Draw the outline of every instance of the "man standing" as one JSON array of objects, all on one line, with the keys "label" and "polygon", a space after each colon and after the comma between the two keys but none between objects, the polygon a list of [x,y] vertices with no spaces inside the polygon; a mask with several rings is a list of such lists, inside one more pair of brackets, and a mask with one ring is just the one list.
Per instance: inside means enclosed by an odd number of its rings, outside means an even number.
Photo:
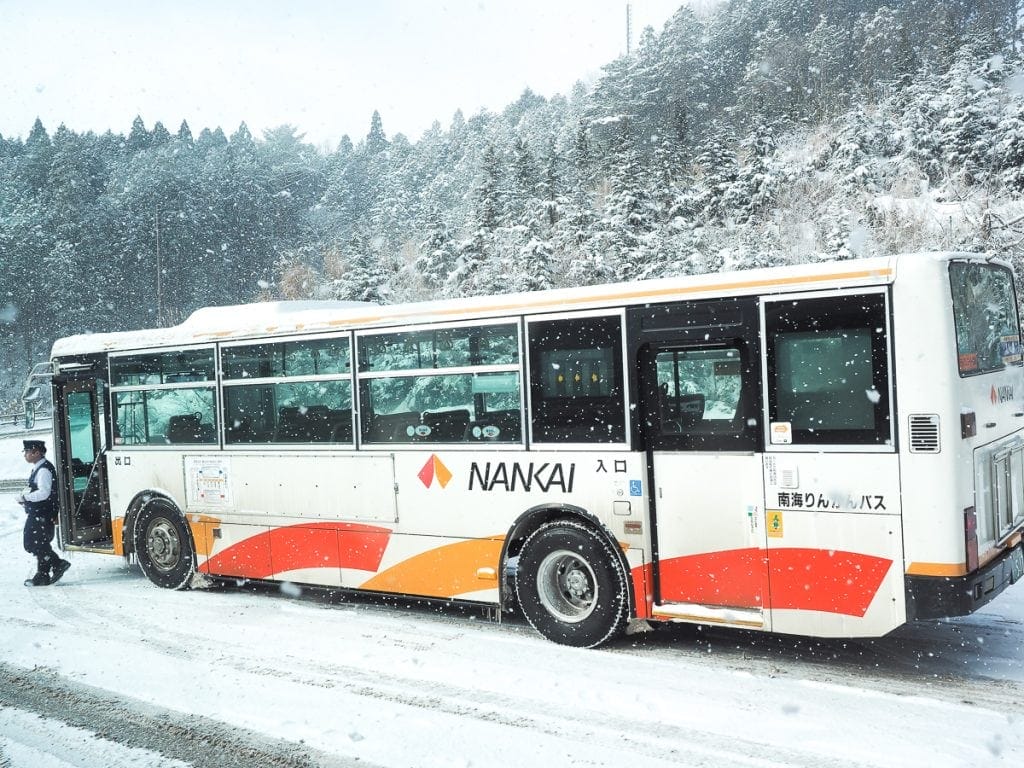
[{"label": "man standing", "polygon": [[58,557],[51,545],[55,530],[55,520],[58,511],[56,490],[54,486],[55,468],[45,457],[46,447],[42,440],[24,440],[24,458],[32,467],[27,487],[18,497],[18,503],[24,505],[27,517],[24,529],[24,549],[37,558],[37,573],[23,583],[27,586],[43,586],[57,582],[72,564]]}]

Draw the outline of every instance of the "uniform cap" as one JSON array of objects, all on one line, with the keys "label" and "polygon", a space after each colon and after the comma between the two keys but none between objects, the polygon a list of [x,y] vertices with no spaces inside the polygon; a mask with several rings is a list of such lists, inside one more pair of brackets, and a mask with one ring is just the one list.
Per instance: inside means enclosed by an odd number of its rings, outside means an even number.
[{"label": "uniform cap", "polygon": [[46,451],[46,446],[44,441],[38,440],[23,440],[24,450],[35,450],[45,454]]}]

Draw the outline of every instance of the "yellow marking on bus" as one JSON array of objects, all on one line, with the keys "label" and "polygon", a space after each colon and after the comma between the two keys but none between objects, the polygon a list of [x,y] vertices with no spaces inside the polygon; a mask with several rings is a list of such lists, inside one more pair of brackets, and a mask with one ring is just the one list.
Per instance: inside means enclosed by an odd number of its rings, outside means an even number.
[{"label": "yellow marking on bus", "polygon": [[[462,306],[437,309],[428,309],[420,307],[415,310],[391,314],[377,314],[327,321],[322,324],[326,327],[354,327],[386,321],[393,322],[408,318],[423,317],[425,323],[430,316],[440,317],[470,314],[505,314],[513,311],[534,310],[546,307],[562,308],[584,304],[636,300],[648,300],[699,293],[719,294],[748,289],[794,286],[802,284],[815,284],[836,281],[892,277],[892,268],[884,268],[822,274],[735,281],[687,286],[675,286],[653,289],[638,288],[628,291],[588,294],[577,297],[564,297],[554,300],[545,297],[546,292],[537,292],[537,298],[480,306]],[[220,337],[232,335],[238,331],[196,332],[195,337]],[[264,332],[276,330],[276,326]]]},{"label": "yellow marking on bus", "polygon": [[967,571],[965,564],[961,563],[940,563],[912,562],[906,569],[906,575],[925,576],[956,577],[966,575]]},{"label": "yellow marking on bus", "polygon": [[212,553],[214,546],[214,539],[213,530],[221,525],[221,520],[210,516],[199,514],[189,514],[187,518],[195,546],[196,554],[208,557]]},{"label": "yellow marking on bus", "polygon": [[124,556],[123,536],[124,518],[117,518],[112,520],[112,538],[114,551],[115,555]]},{"label": "yellow marking on bus", "polygon": [[381,572],[359,585],[360,589],[448,598],[490,587],[489,578],[480,576],[482,568],[498,568],[504,536],[500,535],[484,539],[467,540],[441,546],[416,555]]}]

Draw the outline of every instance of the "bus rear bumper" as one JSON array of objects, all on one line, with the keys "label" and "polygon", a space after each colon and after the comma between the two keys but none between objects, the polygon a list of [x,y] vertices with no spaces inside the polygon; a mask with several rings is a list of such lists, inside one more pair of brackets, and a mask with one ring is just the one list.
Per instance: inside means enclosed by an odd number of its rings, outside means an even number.
[{"label": "bus rear bumper", "polygon": [[1024,568],[1024,545],[1019,543],[980,569],[961,577],[905,576],[907,620],[930,619],[969,615],[999,595],[1003,590],[1020,579]]}]

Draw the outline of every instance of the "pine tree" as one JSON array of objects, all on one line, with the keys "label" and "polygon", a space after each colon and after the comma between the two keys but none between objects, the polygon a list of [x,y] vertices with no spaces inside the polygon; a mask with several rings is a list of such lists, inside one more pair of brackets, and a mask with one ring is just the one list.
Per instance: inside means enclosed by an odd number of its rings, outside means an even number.
[{"label": "pine tree", "polygon": [[136,116],[134,120],[126,143],[126,147],[130,153],[134,153],[142,151],[150,147],[152,143],[152,137],[145,127],[144,123],[141,116]]},{"label": "pine tree", "polygon": [[415,270],[422,278],[428,289],[441,289],[446,285],[456,266],[456,251],[451,232],[439,210],[435,205],[427,216],[427,235],[420,247],[420,254],[415,263]]},{"label": "pine tree", "polygon": [[365,141],[366,151],[372,156],[384,151],[388,148],[388,141],[384,132],[382,124],[382,120],[379,112],[375,110],[372,116],[370,129]]},{"label": "pine tree", "polygon": [[48,178],[53,157],[53,149],[51,140],[41,121],[37,118],[25,142],[24,153],[17,165],[19,177],[32,195],[38,195],[43,191]]},{"label": "pine tree", "polygon": [[171,141],[171,135],[161,122],[157,121],[154,126],[151,136],[151,141],[150,146],[155,147],[159,147],[165,145]]}]

